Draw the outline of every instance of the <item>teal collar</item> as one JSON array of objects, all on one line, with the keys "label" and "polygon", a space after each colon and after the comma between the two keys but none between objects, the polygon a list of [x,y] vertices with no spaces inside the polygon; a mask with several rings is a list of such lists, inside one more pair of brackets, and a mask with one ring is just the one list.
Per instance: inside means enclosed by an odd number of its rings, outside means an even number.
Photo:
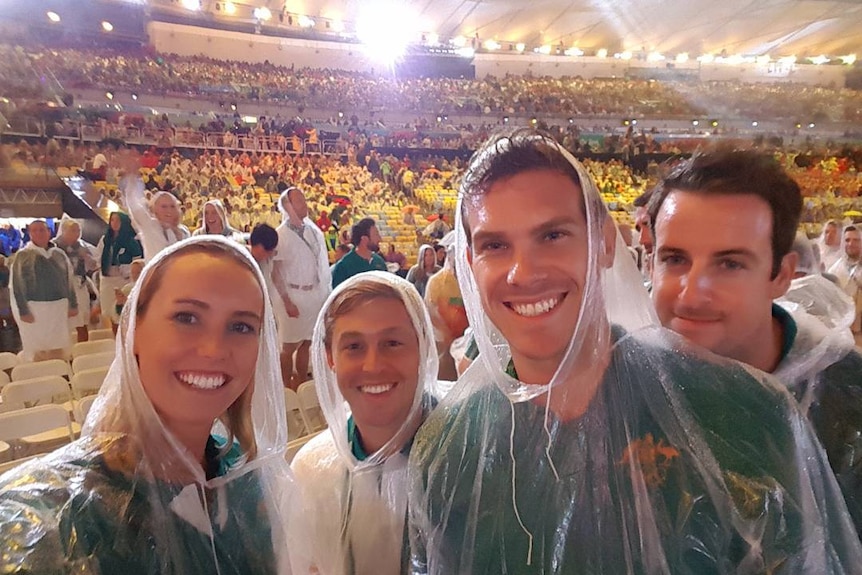
[{"label": "teal collar", "polygon": [[368,456],[364,450],[361,443],[361,439],[358,428],[356,426],[352,414],[347,421],[347,430],[348,442],[350,446],[351,452],[358,461],[364,461]]},{"label": "teal collar", "polygon": [[783,361],[788,355],[794,344],[798,331],[797,324],[790,314],[782,307],[777,304],[773,303],[771,311],[772,317],[776,319],[781,327],[782,335],[782,343],[779,363]]}]

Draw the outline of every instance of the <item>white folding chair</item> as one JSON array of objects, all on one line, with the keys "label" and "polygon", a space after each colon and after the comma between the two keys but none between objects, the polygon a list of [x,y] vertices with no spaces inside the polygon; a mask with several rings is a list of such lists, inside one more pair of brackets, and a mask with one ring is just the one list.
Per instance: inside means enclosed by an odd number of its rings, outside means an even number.
[{"label": "white folding chair", "polygon": [[2,352],[0,355],[0,371],[8,372],[19,363],[18,355],[10,352]]},{"label": "white folding chair", "polygon": [[94,395],[98,393],[106,376],[108,371],[108,367],[103,367],[76,372],[71,379],[71,388],[73,396],[77,401],[87,396]]},{"label": "white folding chair", "polygon": [[113,350],[109,352],[105,352],[80,356],[74,359],[72,363],[72,372],[77,373],[82,371],[110,367],[115,355]]},{"label": "white folding chair", "polygon": [[297,392],[289,388],[284,389],[285,402],[288,430],[288,440],[291,441],[309,434],[309,424],[307,420],[298,396]]},{"label": "white folding chair", "polygon": [[[60,405],[44,405],[32,408],[0,413],[0,441],[8,442],[13,448],[13,459],[29,456],[49,451],[74,440],[75,431],[68,412]],[[81,426],[77,426],[78,432]]]},{"label": "white folding chair", "polygon": [[83,425],[90,410],[97,396],[93,395],[85,397],[76,403],[73,413],[75,420],[78,424]]},{"label": "white folding chair", "polygon": [[314,380],[310,380],[300,384],[297,390],[297,394],[301,405],[304,412],[309,432],[315,432],[326,428],[326,422],[321,410],[318,397],[316,391]]},{"label": "white folding chair", "polygon": [[112,329],[95,329],[89,331],[88,334],[89,342],[99,341],[104,340],[112,340],[113,342],[114,336]]},{"label": "white folding chair", "polygon": [[63,377],[69,377],[71,373],[68,362],[58,359],[18,364],[12,370],[11,379],[13,382],[55,375]]},{"label": "white folding chair", "polygon": [[71,392],[68,382],[61,377],[56,375],[8,383],[0,392],[3,400],[4,411],[29,408],[49,404],[62,404],[71,400]]},{"label": "white folding chair", "polygon": [[115,353],[115,342],[112,340],[99,340],[95,341],[91,341],[81,342],[74,344],[71,350],[71,357],[74,359],[81,356],[107,352]]}]

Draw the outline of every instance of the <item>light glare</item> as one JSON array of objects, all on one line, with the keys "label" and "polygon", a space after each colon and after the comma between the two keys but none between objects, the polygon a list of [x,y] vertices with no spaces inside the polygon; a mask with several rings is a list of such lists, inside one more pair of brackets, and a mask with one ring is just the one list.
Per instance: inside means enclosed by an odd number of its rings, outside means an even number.
[{"label": "light glare", "polygon": [[268,21],[272,18],[272,14],[269,8],[263,6],[254,9],[253,14],[256,19],[263,21]]},{"label": "light glare", "polygon": [[47,14],[48,19],[52,22],[56,23],[60,22],[61,18],[60,17],[57,13],[52,11],[48,11]]},{"label": "light glare", "polygon": [[110,22],[106,21],[102,21],[101,24],[102,29],[107,32],[111,32],[114,28],[112,24]]},{"label": "light glare", "polygon": [[181,5],[186,9],[192,11],[196,11],[200,10],[201,6],[200,0],[182,0]]},{"label": "light glare", "polygon": [[365,6],[357,22],[357,37],[365,45],[365,49],[371,57],[390,63],[402,57],[409,45],[420,38],[420,24],[417,15],[406,5],[400,2],[386,1]]},{"label": "light glare", "polygon": [[236,12],[236,5],[232,2],[226,2],[224,5],[224,10],[226,14],[230,15],[234,15]]}]

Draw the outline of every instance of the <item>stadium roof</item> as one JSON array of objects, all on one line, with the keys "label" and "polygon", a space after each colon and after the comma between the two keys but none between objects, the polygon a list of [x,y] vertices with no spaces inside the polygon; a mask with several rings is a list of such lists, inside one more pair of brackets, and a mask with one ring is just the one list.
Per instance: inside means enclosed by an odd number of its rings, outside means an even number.
[{"label": "stadium roof", "polygon": [[[529,46],[576,46],[587,51],[605,48],[612,53],[622,51],[700,54],[704,53],[785,56],[839,55],[862,52],[862,0],[639,0],[399,0],[399,5],[409,5],[418,16],[422,32],[434,32],[442,38],[479,36],[480,41],[492,39],[502,44],[523,42]],[[285,7],[289,12],[354,22],[375,0],[286,0]],[[392,27],[402,26],[404,22],[394,21]]]}]

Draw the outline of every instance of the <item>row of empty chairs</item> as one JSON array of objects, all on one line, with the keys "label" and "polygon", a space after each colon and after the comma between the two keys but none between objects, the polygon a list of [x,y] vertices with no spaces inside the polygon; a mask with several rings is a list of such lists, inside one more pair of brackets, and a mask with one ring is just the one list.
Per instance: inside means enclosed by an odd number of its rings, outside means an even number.
[{"label": "row of empty chairs", "polygon": [[0,473],[36,456],[53,450],[72,441],[79,436],[84,421],[106,376],[114,357],[114,342],[111,338],[76,344],[71,351],[72,363],[59,359],[35,362],[22,362],[18,354],[0,353]]}]

